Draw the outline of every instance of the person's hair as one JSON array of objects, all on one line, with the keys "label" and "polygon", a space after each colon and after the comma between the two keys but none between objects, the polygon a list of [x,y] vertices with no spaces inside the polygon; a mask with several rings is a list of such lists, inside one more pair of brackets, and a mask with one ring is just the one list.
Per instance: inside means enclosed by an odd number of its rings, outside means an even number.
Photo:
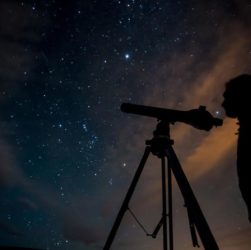
[{"label": "person's hair", "polygon": [[[226,83],[226,91],[230,91],[238,100],[243,100],[243,102],[245,98],[251,98],[251,75],[247,74],[242,74],[230,80]],[[245,101],[247,101],[246,99]]]}]

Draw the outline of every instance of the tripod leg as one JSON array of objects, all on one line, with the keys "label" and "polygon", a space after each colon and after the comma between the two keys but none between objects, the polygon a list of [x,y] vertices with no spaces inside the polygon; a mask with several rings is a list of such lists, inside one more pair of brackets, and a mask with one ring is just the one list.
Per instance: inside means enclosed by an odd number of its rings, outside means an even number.
[{"label": "tripod leg", "polygon": [[128,205],[132,196],[136,186],[144,167],[149,155],[151,151],[151,148],[147,146],[145,149],[145,151],[137,170],[131,184],[124,200],[118,214],[114,224],[109,235],[107,240],[103,249],[105,250],[109,250],[111,245],[113,241],[120,224],[125,213],[128,208]]},{"label": "tripod leg", "polygon": [[169,159],[168,160],[168,167],[167,169],[168,173],[167,177],[168,175],[168,209],[169,227],[169,250],[173,250],[174,246],[173,241],[173,214],[172,197],[172,178],[171,167]]},{"label": "tripod leg", "polygon": [[194,247],[200,247],[198,243],[198,241],[195,228],[194,219],[192,218],[192,214],[189,208],[189,206],[188,208],[185,204],[185,207],[187,207],[188,218],[189,222],[189,226],[191,234],[192,242]]},{"label": "tripod leg", "polygon": [[166,153],[167,157],[169,157],[172,170],[184,199],[191,215],[194,221],[193,221],[197,229],[198,233],[199,234],[203,245],[205,249],[206,250],[219,250],[219,248],[212,233],[202,212],[198,202],[186,177],[184,173],[177,157],[171,145],[169,145],[168,150],[167,148]]},{"label": "tripod leg", "polygon": [[165,160],[165,156],[161,157],[162,173],[162,203],[163,209],[162,213],[163,225],[163,249],[166,250],[168,249],[167,242],[167,216],[166,199],[166,171]]}]

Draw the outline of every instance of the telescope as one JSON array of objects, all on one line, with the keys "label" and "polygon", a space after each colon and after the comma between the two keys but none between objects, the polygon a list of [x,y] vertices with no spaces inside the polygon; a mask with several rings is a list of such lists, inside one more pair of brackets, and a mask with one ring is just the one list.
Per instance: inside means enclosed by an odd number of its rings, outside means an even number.
[{"label": "telescope", "polygon": [[[103,250],[109,250],[125,213],[129,211],[132,216],[147,236],[156,237],[161,227],[163,229],[163,250],[174,250],[173,223],[172,190],[172,174],[174,176],[182,194],[187,211],[193,247],[199,247],[199,244],[196,232],[198,233],[205,250],[219,250],[217,243],[188,181],[176,154],[172,146],[174,143],[170,136],[170,123],[182,122],[190,125],[198,129],[208,131],[214,126],[222,126],[222,120],[214,117],[207,111],[205,106],[200,106],[199,108],[186,111],[175,110],[139,105],[124,102],[121,106],[121,111],[134,114],[157,118],[158,122],[156,128],[153,132],[153,139],[145,141],[146,147],[143,155],[124,200],[105,244]],[[139,179],[150,154],[151,153],[161,159],[162,193],[162,216],[153,233],[149,233],[133,212],[129,205],[131,199]]]},{"label": "telescope", "polygon": [[149,106],[139,105],[128,103],[123,103],[121,106],[121,111],[128,113],[157,118],[158,120],[165,121],[170,123],[181,122],[188,124],[198,129],[203,130],[209,131],[213,126],[221,126],[223,123],[222,119],[216,118],[214,117],[207,111],[205,106],[201,106],[198,108],[185,111],[170,109],[161,108]]}]

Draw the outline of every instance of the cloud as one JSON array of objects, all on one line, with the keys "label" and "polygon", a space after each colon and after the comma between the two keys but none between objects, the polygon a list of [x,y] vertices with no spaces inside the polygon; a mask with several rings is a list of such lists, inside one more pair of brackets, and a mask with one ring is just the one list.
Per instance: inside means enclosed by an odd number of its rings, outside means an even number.
[{"label": "cloud", "polygon": [[19,229],[14,225],[13,224],[2,221],[0,221],[0,230],[4,232],[5,233],[10,234],[14,236],[24,236],[24,235],[20,229]]},{"label": "cloud", "polygon": [[[35,182],[30,180],[25,174],[17,163],[15,157],[16,153],[12,146],[1,138],[0,149],[0,156],[1,160],[0,165],[0,187],[10,189],[17,188],[24,191],[27,195],[27,197],[23,196],[16,199],[17,204],[30,210],[37,211],[41,210],[47,212],[50,216],[54,216],[61,222],[62,232],[66,239],[74,241],[79,241],[85,244],[91,244],[104,241],[104,221],[101,217],[100,220],[95,219],[95,225],[91,218],[94,214],[93,205],[95,204],[94,199],[86,198],[76,195],[78,194],[73,195],[72,202],[66,205],[59,197],[61,196],[52,188],[43,183]],[[23,235],[15,225],[8,222],[2,221],[0,224],[0,229],[10,234],[17,235]],[[100,210],[96,209],[96,216],[98,217],[100,213]]]},{"label": "cloud", "polygon": [[84,222],[80,222],[77,218],[69,218],[65,219],[64,217],[63,233],[65,238],[70,240],[83,242],[83,243],[88,245],[91,244],[96,244],[99,242],[103,242],[104,240],[104,233],[97,227],[90,229]]},{"label": "cloud", "polygon": [[234,250],[238,249],[245,250],[249,250],[251,245],[251,230],[249,227],[245,227],[243,228],[239,228],[233,232],[230,233],[226,232],[223,234],[220,240],[220,244],[224,247],[220,248],[223,250]]},{"label": "cloud", "polygon": [[29,199],[25,197],[21,197],[17,199],[17,203],[26,208],[31,209],[29,210],[34,210],[34,211],[38,210],[38,207],[36,203]]},{"label": "cloud", "polygon": [[1,158],[0,167],[0,186],[7,187],[11,187],[20,186],[24,179],[24,175],[22,171],[18,166],[16,162],[15,155],[11,146],[7,143],[0,136],[0,160]]},{"label": "cloud", "polygon": [[1,46],[0,55],[1,59],[0,66],[0,103],[8,102],[10,94],[13,98],[20,90],[22,81],[31,80],[33,79],[33,71],[39,63],[44,62],[43,54],[38,51],[38,46],[42,40],[41,33],[45,30],[50,20],[45,16],[35,15],[32,11],[32,5],[29,3],[22,4],[18,1],[0,1],[0,28],[1,32],[0,37],[0,48]]},{"label": "cloud", "polygon": [[29,200],[28,204],[33,210],[33,207],[41,209],[46,212],[50,215],[56,217],[60,223],[63,236],[68,240],[79,241],[87,245],[97,243],[104,240],[104,222],[102,218],[98,219],[95,219],[95,224],[93,221],[93,217],[96,211],[96,216],[99,217],[99,211],[93,209],[94,204],[95,204],[94,200],[86,197],[77,195],[78,194],[73,195],[71,200],[66,204],[59,198],[60,196],[53,188],[47,187],[44,183],[40,183],[36,182],[26,181],[22,188],[31,196],[33,200]]},{"label": "cloud", "polygon": [[199,177],[207,174],[210,170],[216,166],[220,166],[223,160],[228,157],[228,154],[233,152],[233,148],[236,144],[236,137],[233,132],[236,131],[236,127],[235,121],[226,119],[223,127],[218,129],[211,132],[210,135],[206,136],[200,143],[191,153],[185,160],[184,165],[188,171],[188,175],[192,178],[199,178]]}]

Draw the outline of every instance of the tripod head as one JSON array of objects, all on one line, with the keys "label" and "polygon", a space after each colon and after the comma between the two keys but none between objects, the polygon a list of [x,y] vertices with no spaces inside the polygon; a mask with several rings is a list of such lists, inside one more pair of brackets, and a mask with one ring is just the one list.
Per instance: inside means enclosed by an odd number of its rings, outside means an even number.
[{"label": "tripod head", "polygon": [[121,111],[128,113],[131,113],[150,117],[154,117],[161,121],[165,121],[170,123],[181,122],[188,124],[198,129],[203,130],[209,131],[213,126],[220,126],[224,123],[221,119],[213,117],[207,110],[205,106],[200,106],[199,108],[186,111],[175,110],[171,109],[167,109],[154,107],[127,103],[123,103],[121,106]]}]

